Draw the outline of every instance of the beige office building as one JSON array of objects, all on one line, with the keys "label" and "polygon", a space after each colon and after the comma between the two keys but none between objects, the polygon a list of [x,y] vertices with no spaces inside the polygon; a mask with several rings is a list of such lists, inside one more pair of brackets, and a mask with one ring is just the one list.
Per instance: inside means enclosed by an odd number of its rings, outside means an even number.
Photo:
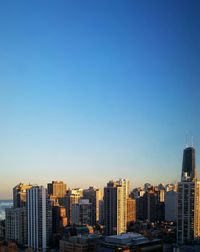
[{"label": "beige office building", "polygon": [[60,198],[65,196],[67,188],[67,185],[62,181],[52,181],[52,183],[50,183],[47,185],[48,189],[48,195],[50,195],[54,197]]}]

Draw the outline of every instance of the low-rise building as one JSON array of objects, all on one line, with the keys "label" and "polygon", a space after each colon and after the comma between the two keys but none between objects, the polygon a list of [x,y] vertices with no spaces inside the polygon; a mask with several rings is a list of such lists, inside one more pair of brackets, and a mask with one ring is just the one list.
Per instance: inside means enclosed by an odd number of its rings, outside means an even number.
[{"label": "low-rise building", "polygon": [[83,235],[85,236],[78,235],[80,236],[75,236],[69,237],[69,239],[60,240],[60,252],[81,252],[96,251],[99,237],[95,235]]},{"label": "low-rise building", "polygon": [[104,241],[101,243],[97,250],[97,252],[114,252],[118,251],[123,252],[140,252],[144,251],[153,252],[159,252],[163,251],[163,247],[162,242],[160,239],[153,239],[151,240],[138,233],[124,233],[126,234],[122,234],[110,236],[105,237]]}]

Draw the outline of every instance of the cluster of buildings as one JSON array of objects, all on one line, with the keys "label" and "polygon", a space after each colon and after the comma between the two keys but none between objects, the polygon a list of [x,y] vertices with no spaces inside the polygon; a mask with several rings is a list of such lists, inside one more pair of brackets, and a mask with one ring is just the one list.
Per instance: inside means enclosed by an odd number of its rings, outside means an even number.
[{"label": "cluster of buildings", "polygon": [[150,237],[147,235],[131,232],[134,224],[140,221],[148,223],[167,222],[176,223],[176,240],[177,244],[188,244],[193,242],[199,238],[200,234],[200,181],[196,178],[195,159],[195,148],[189,147],[184,150],[181,180],[177,185],[172,184],[153,186],[150,184],[146,183],[143,188],[136,188],[130,191],[129,185],[129,181],[125,179],[120,179],[116,181],[109,181],[103,190],[92,187],[85,189],[77,188],[73,189],[69,189],[65,183],[61,181],[53,181],[45,187],[36,185],[19,184],[13,188],[13,207],[6,209],[5,230],[5,241],[15,241],[19,246],[29,248],[35,251],[45,251],[50,248],[59,246],[61,252],[90,251],[144,251],[162,251],[162,241],[156,237]]}]

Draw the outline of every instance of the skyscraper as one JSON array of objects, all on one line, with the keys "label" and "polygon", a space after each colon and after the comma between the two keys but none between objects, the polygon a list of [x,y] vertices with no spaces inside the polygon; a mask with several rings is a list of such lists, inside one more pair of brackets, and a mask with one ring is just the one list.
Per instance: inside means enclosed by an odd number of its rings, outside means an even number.
[{"label": "skyscraper", "polygon": [[182,244],[190,242],[195,238],[200,236],[200,181],[198,181],[195,175],[195,151],[193,147],[189,147],[184,149],[183,158],[183,162],[181,178],[181,182],[178,183],[178,205],[177,228],[177,243]]},{"label": "skyscraper", "polygon": [[28,234],[28,246],[33,249],[36,250],[40,250],[45,251],[47,248],[49,244],[52,230],[52,213],[50,208],[50,204],[48,202],[47,194],[47,190],[42,186],[35,186],[33,187],[27,191],[27,212]]},{"label": "skyscraper", "polygon": [[91,225],[92,223],[92,203],[89,202],[89,199],[82,199],[78,201],[80,202],[79,203],[73,204],[72,207],[72,224],[81,225]]},{"label": "skyscraper", "polygon": [[159,201],[159,191],[157,191],[153,188],[155,187],[151,187],[147,189],[143,196],[143,216],[144,220],[155,221],[157,220],[157,208]]},{"label": "skyscraper", "polygon": [[136,199],[134,199],[128,198],[127,201],[127,228],[132,222],[136,221]]},{"label": "skyscraper", "polygon": [[12,240],[16,241],[19,245],[23,245],[27,244],[27,219],[26,204],[26,200],[27,190],[31,188],[33,186],[20,183],[14,187],[13,190],[13,207],[11,208],[6,209],[5,224],[6,228],[4,229],[6,230],[5,237],[7,241]]},{"label": "skyscraper", "polygon": [[67,222],[66,211],[65,207],[57,205],[52,207],[52,230],[54,234],[58,234],[62,232],[65,226],[67,226]]},{"label": "skyscraper", "polygon": [[20,183],[14,187],[13,190],[13,204],[14,208],[18,208],[25,207],[26,205],[26,191],[32,187],[32,185],[28,185],[21,183]]},{"label": "skyscraper", "polygon": [[7,208],[5,211],[6,215],[5,224],[5,237],[6,241],[10,241],[12,240],[16,241],[19,245],[23,246],[27,244],[27,229],[26,212],[26,208],[24,207],[22,208]]},{"label": "skyscraper", "polygon": [[104,189],[104,212],[105,234],[108,235],[119,234],[125,232],[126,232],[127,218],[127,201],[129,190],[129,183],[127,180],[121,179],[118,181],[110,181]]},{"label": "skyscraper", "polygon": [[83,193],[83,189],[78,188],[76,189],[69,190],[65,196],[66,197],[61,198],[59,201],[60,205],[64,206],[66,209],[67,220],[69,225],[72,224],[72,205],[78,203],[80,199],[81,197],[82,199]]},{"label": "skyscraper", "polygon": [[98,222],[99,222],[99,208],[100,200],[102,200],[102,191],[99,189],[93,187],[89,187],[89,188],[83,191],[83,195],[84,199],[89,199],[89,201],[92,205],[92,223],[93,225]]},{"label": "skyscraper", "polygon": [[48,183],[47,187],[48,191],[48,194],[58,198],[64,197],[66,193],[67,187],[67,185],[62,181],[52,181],[52,183]]},{"label": "skyscraper", "polygon": [[188,147],[184,149],[183,155],[182,172],[182,179],[180,180],[185,180],[186,175],[188,177],[187,180],[188,182],[189,180],[192,181],[195,177],[195,149],[192,147]]}]

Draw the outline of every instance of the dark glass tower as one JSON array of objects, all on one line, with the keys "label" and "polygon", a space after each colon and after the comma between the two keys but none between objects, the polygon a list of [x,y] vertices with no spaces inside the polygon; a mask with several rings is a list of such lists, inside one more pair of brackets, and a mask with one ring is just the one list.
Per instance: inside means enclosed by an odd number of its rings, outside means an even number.
[{"label": "dark glass tower", "polygon": [[192,147],[188,147],[184,149],[183,155],[182,172],[182,181],[184,177],[187,172],[187,178],[188,176],[189,180],[193,180],[195,176],[195,149]]}]

